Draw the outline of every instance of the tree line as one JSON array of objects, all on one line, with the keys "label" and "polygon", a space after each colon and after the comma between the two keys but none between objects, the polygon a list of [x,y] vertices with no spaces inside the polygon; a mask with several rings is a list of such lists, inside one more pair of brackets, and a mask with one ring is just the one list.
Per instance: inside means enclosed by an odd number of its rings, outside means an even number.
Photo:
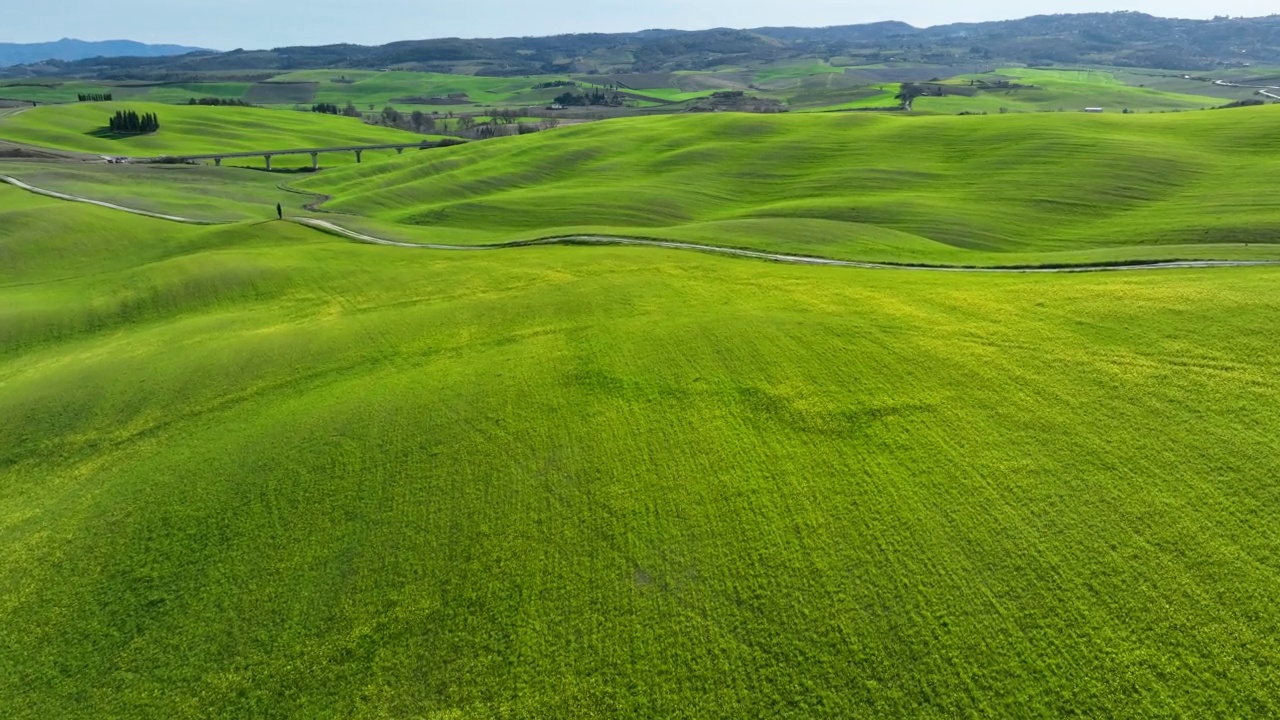
[{"label": "tree line", "polygon": [[616,92],[597,89],[593,89],[581,94],[577,94],[570,92],[563,93],[554,99],[555,103],[565,107],[576,106],[609,106],[618,107],[624,105],[624,97]]},{"label": "tree line", "polygon": [[363,117],[363,115],[354,104],[349,101],[344,108],[339,108],[336,104],[328,103],[322,103],[316,104],[311,107],[311,111],[317,113],[336,115],[340,115],[348,117]]},{"label": "tree line", "polygon": [[253,105],[247,101],[240,99],[229,99],[213,97],[206,97],[202,98],[190,98],[187,105],[198,106],[233,106],[250,107]]},{"label": "tree line", "polygon": [[109,102],[113,101],[113,93],[79,93],[77,96],[79,102]]},{"label": "tree line", "polygon": [[110,118],[109,127],[112,132],[124,134],[143,134],[156,132],[161,127],[158,118],[154,113],[145,113],[140,115],[135,111],[118,111]]},{"label": "tree line", "polygon": [[[424,134],[446,134],[455,133],[465,138],[479,139],[518,134],[524,134],[557,127],[561,122],[555,117],[547,117],[538,122],[524,122],[526,116],[537,111],[529,110],[523,111],[509,108],[480,110],[478,114],[428,113],[418,110],[403,112],[391,105],[384,106],[380,112],[364,113],[349,101],[344,108],[332,103],[317,103],[309,108],[311,112],[360,118],[367,124],[399,129]],[[295,110],[306,112],[307,106],[296,105]]]}]

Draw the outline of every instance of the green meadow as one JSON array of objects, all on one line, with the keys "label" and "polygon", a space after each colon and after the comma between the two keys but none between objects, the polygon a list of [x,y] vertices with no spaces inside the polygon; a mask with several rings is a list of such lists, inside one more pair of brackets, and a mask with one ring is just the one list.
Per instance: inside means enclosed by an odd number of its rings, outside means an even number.
[{"label": "green meadow", "polygon": [[[535,84],[567,79],[563,76],[545,76],[497,78],[440,73],[392,71],[387,72],[348,70],[304,70],[273,77],[270,83],[313,83],[315,88],[314,101],[343,105],[350,101],[365,112],[371,104],[378,110],[389,104],[405,107],[410,99],[423,100],[463,94],[466,98],[450,105],[441,103],[436,106],[443,111],[475,106],[498,107],[549,103],[556,95],[565,92],[566,88],[532,89]],[[422,106],[427,111],[434,106]]]},{"label": "green meadow", "polygon": [[[1121,113],[1127,109],[1133,112],[1160,112],[1214,107],[1230,102],[1205,90],[1205,95],[1124,84],[1112,72],[1097,70],[1057,70],[1022,68],[1011,68],[978,75],[965,75],[949,79],[943,84],[958,86],[958,91],[975,93],[971,96],[957,95],[918,98],[913,104],[913,109],[923,112],[959,113],[964,112],[998,112],[1002,109],[1009,112],[1059,111],[1081,111],[1088,107],[1102,107],[1106,112]],[[970,81],[994,83],[1001,81],[1027,86],[1022,88],[1006,88],[970,86]],[[1200,82],[1190,87],[1187,80],[1179,86],[1199,92],[1208,85]],[[1241,97],[1247,97],[1249,93],[1237,93]],[[1139,78],[1127,77],[1131,82]]]},{"label": "green meadow", "polygon": [[0,175],[15,177],[35,187],[110,203],[148,212],[184,217],[206,222],[234,222],[275,217],[275,206],[277,202],[292,215],[306,215],[305,205],[318,199],[314,195],[286,189],[279,174],[262,172],[260,161],[257,168],[203,165],[140,164],[97,164],[53,162],[8,161],[0,159]]},{"label": "green meadow", "polygon": [[[799,266],[665,248],[549,245],[463,252],[361,244],[274,217],[274,206],[391,239],[473,245],[581,234],[646,237],[860,260],[951,265],[1042,265],[1189,258],[1280,260],[1280,213],[1269,190],[1280,169],[1280,108],[1123,115],[698,114],[613,120],[424,151],[292,178],[238,167],[119,165],[0,158],[0,172],[55,191],[224,224],[192,227],[0,187],[0,632],[0,707],[5,718],[209,718],[1273,717],[1280,714],[1280,438],[1280,266],[1029,274]],[[343,118],[262,109],[158,106],[160,133],[121,141],[93,136],[114,107],[151,111],[141,102],[38,108],[0,118],[0,138],[82,153],[136,142],[144,154],[374,142],[386,131]]]},{"label": "green meadow", "polygon": [[[406,142],[421,142],[440,138],[365,124],[358,119],[304,112],[238,107],[177,106],[131,102],[112,102],[39,107],[0,120],[0,140],[75,152],[140,157]],[[107,121],[114,112],[121,109],[156,113],[162,128],[156,133],[134,136],[113,136],[106,131]],[[310,164],[309,156],[276,158],[280,166]],[[321,157],[324,164],[354,162],[354,158],[340,153]],[[238,159],[228,162],[261,164],[260,160]]]},{"label": "green meadow", "polygon": [[0,629],[0,701],[9,717],[432,717],[1269,716],[1280,711],[1274,668],[1280,649],[1277,423],[1277,269],[1247,269],[1038,276],[976,275],[797,267],[646,248],[529,248],[480,253],[428,252],[352,244],[286,222],[191,228],[0,189]]},{"label": "green meadow", "polygon": [[[916,111],[942,114],[1048,111],[1075,111],[1100,105],[1110,111],[1157,112],[1205,108],[1252,96],[1252,92],[1184,78],[1181,72],[1117,68],[1080,68],[1076,69],[1006,68],[974,75],[956,75],[956,69],[907,63],[845,67],[814,59],[722,67],[709,70],[629,74],[616,77],[585,75],[571,77],[582,86],[618,80],[637,95],[653,99],[632,99],[634,107],[650,109],[675,102],[668,110],[679,112],[684,103],[706,97],[716,91],[735,90],[778,101],[797,111],[866,109],[895,106],[899,81],[918,76],[922,69],[934,69],[943,85],[954,87],[956,94],[920,98],[915,104]],[[74,102],[78,93],[113,93],[116,100],[183,104],[195,96],[246,100],[256,105],[281,108],[318,103],[353,104],[363,112],[376,111],[387,105],[443,113],[473,112],[480,108],[543,107],[567,88],[534,88],[538,84],[571,78],[560,74],[502,78],[464,74],[462,67],[458,73],[332,69],[299,70],[271,76],[256,82],[216,80],[185,82],[126,82],[47,79],[0,81],[0,99],[54,103]],[[980,88],[969,83],[981,80],[992,82],[1002,80],[1029,86],[1020,89]],[[896,80],[882,72],[891,68],[905,73]],[[888,78],[870,81],[871,71]],[[1223,70],[1214,74],[1236,77],[1230,70]]]},{"label": "green meadow", "polygon": [[42,80],[0,81],[0,98],[49,103],[75,103],[80,94],[100,94],[111,93],[116,100],[181,104],[186,103],[192,98],[215,97],[229,99],[244,99],[253,84],[245,82],[159,82],[154,83],[63,80]]},{"label": "green meadow", "polygon": [[1033,114],[958,118],[846,113],[827,114],[676,116],[608,121],[434,151],[374,165],[348,167],[294,182],[296,188],[335,196],[324,208],[365,217],[352,223],[411,241],[486,243],[587,232],[672,239],[872,261],[999,265],[1217,257],[1276,257],[1280,209],[1258,190],[1280,171],[1280,107],[1164,115]]}]

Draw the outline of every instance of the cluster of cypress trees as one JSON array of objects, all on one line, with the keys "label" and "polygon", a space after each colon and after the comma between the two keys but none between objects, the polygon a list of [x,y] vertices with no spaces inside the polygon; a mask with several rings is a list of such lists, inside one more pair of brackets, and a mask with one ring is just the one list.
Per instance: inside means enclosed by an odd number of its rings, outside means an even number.
[{"label": "cluster of cypress trees", "polygon": [[135,111],[117,111],[110,121],[109,127],[112,132],[130,134],[142,134],[155,132],[161,127],[158,118],[154,113],[145,113],[140,115]]},{"label": "cluster of cypress trees", "polygon": [[113,94],[109,93],[82,93],[77,95],[79,102],[111,102],[113,99]]},{"label": "cluster of cypress trees", "polygon": [[336,104],[326,103],[321,103],[312,106],[312,112],[336,115],[341,114],[341,111]]}]

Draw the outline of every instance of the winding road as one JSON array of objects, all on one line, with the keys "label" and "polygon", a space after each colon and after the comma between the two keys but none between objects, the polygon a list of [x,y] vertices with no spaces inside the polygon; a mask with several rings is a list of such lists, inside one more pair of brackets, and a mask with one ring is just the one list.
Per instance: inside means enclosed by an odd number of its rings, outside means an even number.
[{"label": "winding road", "polygon": [[1213,84],[1221,86],[1254,89],[1263,96],[1274,100],[1280,101],[1280,95],[1269,91],[1276,90],[1280,91],[1280,86],[1273,86],[1253,85],[1233,83],[1216,79]]},{"label": "winding road", "polygon": [[[483,245],[458,245],[411,243],[386,239],[358,232],[318,218],[298,217],[289,220],[297,224],[364,243],[403,248],[471,252],[540,246],[562,245],[634,246],[686,250],[790,264],[884,270],[979,273],[1069,273],[1115,271],[1280,266],[1280,260],[1238,261],[1212,260],[1187,260],[1140,262],[1121,264],[1090,264],[1049,267],[1045,266],[1021,267],[976,267],[941,265],[877,263],[775,253],[753,250],[642,238],[596,235],[574,235]],[[151,212],[36,187],[11,176],[0,175],[0,181],[33,193],[65,201],[84,203],[112,210],[173,222],[196,225],[229,225],[233,221],[209,221]]]},{"label": "winding road", "polygon": [[123,212],[164,220],[186,224],[203,225],[215,225],[230,224],[225,221],[207,221],[162,214],[131,208],[110,203],[72,195],[36,187],[10,176],[0,175],[0,182],[4,182],[32,193],[57,199],[88,204]]}]

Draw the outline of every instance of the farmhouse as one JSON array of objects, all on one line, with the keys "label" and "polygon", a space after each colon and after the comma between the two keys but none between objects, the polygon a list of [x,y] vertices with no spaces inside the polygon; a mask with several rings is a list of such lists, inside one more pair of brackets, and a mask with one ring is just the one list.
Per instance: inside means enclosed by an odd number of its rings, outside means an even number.
[{"label": "farmhouse", "polygon": [[1086,107],[1083,112],[1092,113],[1101,113],[1105,110],[1101,107]]}]

